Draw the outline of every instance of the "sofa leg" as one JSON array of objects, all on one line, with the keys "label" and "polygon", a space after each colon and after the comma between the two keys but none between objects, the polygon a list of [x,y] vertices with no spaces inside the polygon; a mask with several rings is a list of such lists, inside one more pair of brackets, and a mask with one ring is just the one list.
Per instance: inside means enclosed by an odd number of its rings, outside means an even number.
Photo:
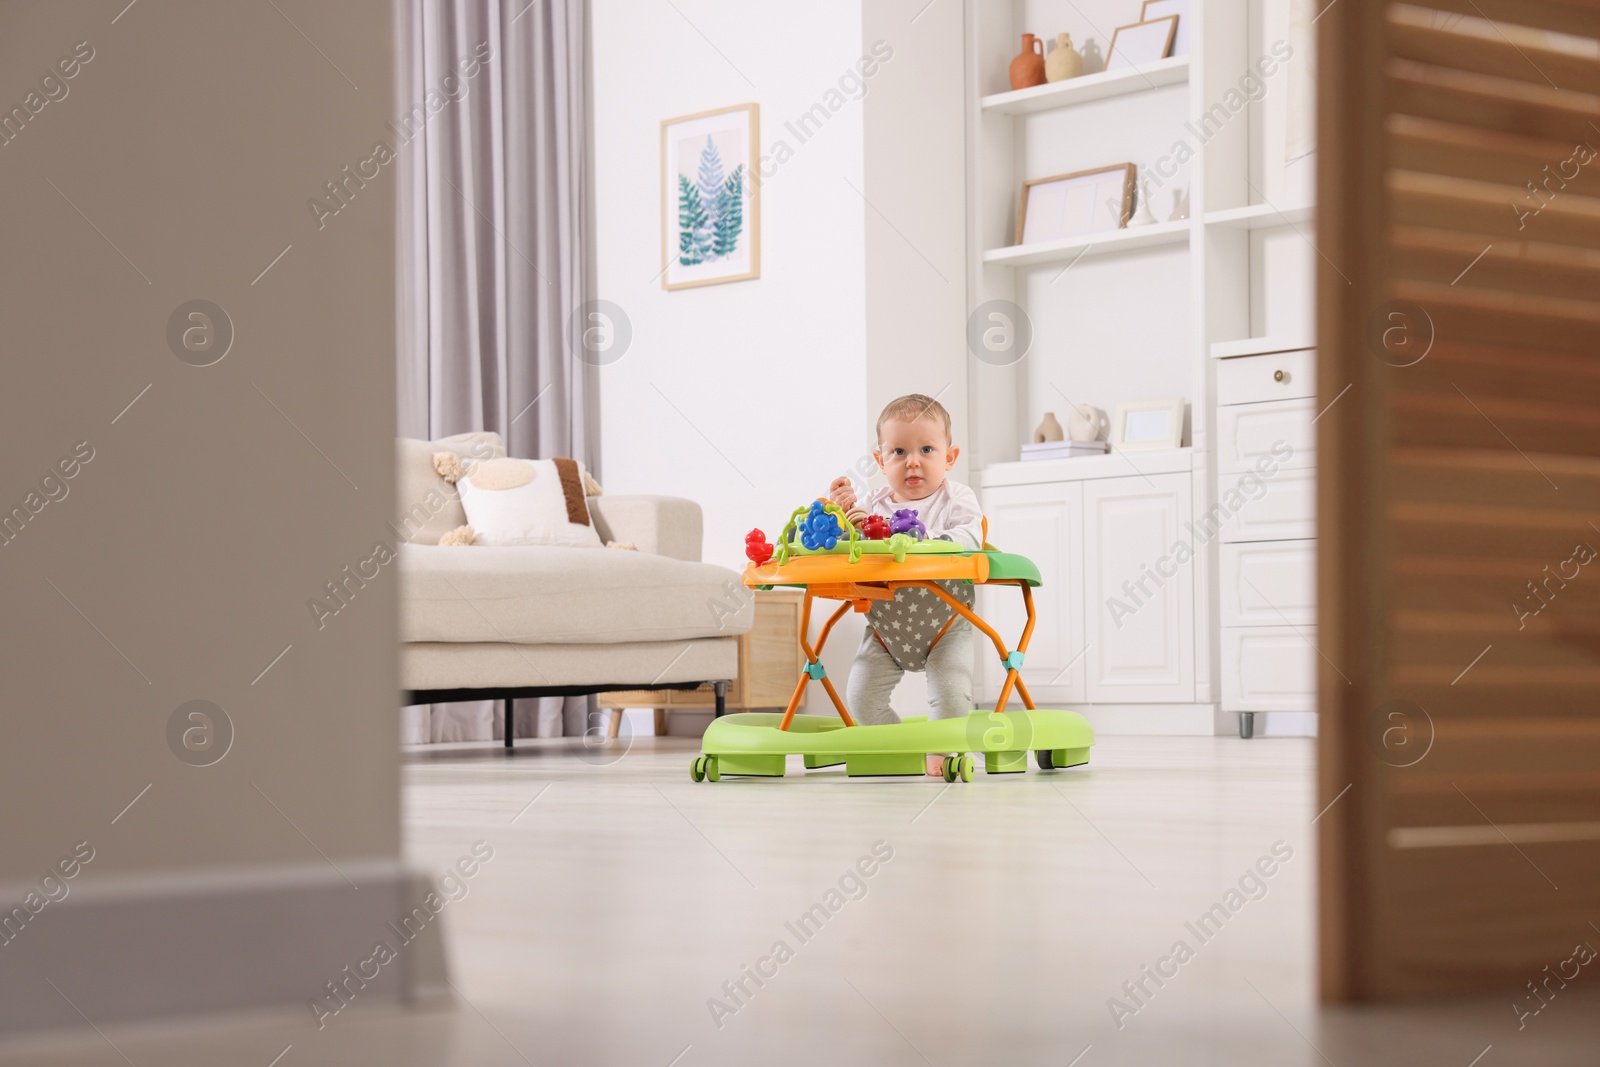
[{"label": "sofa leg", "polygon": [[668,732],[667,713],[667,709],[658,707],[654,709],[654,736],[666,736]]},{"label": "sofa leg", "polygon": [[722,717],[726,712],[726,696],[729,684],[727,680],[718,680],[713,683],[715,698],[715,708],[714,717]]},{"label": "sofa leg", "polygon": [[608,725],[607,735],[609,739],[615,739],[619,737],[620,728],[623,716],[625,713],[623,708],[617,707],[612,710]]},{"label": "sofa leg", "polygon": [[514,725],[514,698],[505,698],[504,703],[504,746],[509,752],[513,747]]}]

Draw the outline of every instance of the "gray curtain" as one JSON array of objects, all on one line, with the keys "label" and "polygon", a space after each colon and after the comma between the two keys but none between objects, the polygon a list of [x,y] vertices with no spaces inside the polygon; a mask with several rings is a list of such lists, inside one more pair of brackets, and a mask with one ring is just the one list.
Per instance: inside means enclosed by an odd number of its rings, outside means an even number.
[{"label": "gray curtain", "polygon": [[[480,429],[502,433],[510,455],[533,458],[572,457],[598,469],[598,425],[595,368],[571,356],[567,320],[593,289],[588,255],[588,120],[586,4],[581,0],[405,0],[400,36],[399,115],[391,126],[399,197],[398,348],[398,426],[404,436],[433,438]],[[402,733],[406,741],[486,740],[499,736],[503,714],[496,703],[476,702],[408,710]],[[592,729],[592,698],[518,700],[516,736],[557,736]]]}]

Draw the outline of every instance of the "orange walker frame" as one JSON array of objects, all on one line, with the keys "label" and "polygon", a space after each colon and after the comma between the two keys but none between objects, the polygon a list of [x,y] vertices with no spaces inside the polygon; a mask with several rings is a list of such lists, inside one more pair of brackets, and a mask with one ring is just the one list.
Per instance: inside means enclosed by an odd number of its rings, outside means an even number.
[{"label": "orange walker frame", "polygon": [[[799,642],[808,660],[778,728],[788,730],[808,684],[815,677],[819,679],[846,727],[856,725],[831,681],[825,674],[813,674],[813,668],[820,668],[820,654],[835,623],[852,607],[858,612],[866,612],[872,600],[891,600],[897,588],[918,587],[930,589],[963,618],[970,622],[990,639],[1007,667],[1006,678],[995,707],[995,713],[1004,712],[1014,686],[1025,708],[1033,711],[1035,705],[1002,637],[978,615],[954,598],[935,582],[926,580],[908,580],[866,585],[853,583],[847,588],[832,584],[806,586],[802,607]],[[1003,579],[976,584],[1015,585],[1020,586],[1027,613],[1027,620],[1015,651],[1025,654],[1037,619],[1028,582],[1016,579]],[[807,639],[813,598],[844,600],[824,624],[814,650]],[[954,621],[954,615],[935,639],[935,644]]]}]

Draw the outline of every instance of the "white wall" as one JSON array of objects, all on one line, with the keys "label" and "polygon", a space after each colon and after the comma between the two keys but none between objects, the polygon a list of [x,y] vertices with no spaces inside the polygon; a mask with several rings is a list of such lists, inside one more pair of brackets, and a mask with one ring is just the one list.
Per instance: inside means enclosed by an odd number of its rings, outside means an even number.
[{"label": "white wall", "polygon": [[[633,343],[622,359],[601,369],[602,451],[607,492],[682,494],[705,508],[705,560],[742,569],[744,536],[753,526],[775,536],[794,508],[825,491],[828,481],[870,459],[875,415],[891,397],[915,390],[939,395],[954,417],[959,444],[966,420],[963,53],[963,12],[959,5],[831,0],[795,10],[703,0],[648,6],[598,0],[592,13],[597,294],[623,307],[632,321]],[[777,158],[780,140],[794,152],[761,186],[762,276],[758,280],[665,293],[660,287],[659,123],[662,119],[748,101],[760,103],[762,153]],[[841,690],[863,630],[853,613],[838,625],[823,660]],[[841,87],[846,98],[819,131],[802,142],[788,125]],[[909,714],[922,710],[921,676],[914,676],[895,702]],[[879,61],[858,89],[848,77],[866,54]]]},{"label": "white wall", "polygon": [[[606,492],[681,495],[705,508],[705,560],[742,569],[744,534],[757,525],[772,537],[796,506],[824,492],[832,472],[845,470],[858,456],[868,420],[865,317],[862,106],[850,100],[803,144],[784,126],[819,102],[862,55],[860,0],[827,0],[796,10],[718,0],[678,0],[675,5],[599,0],[592,7],[597,295],[623,307],[633,324],[632,345],[621,359],[601,369],[602,449]],[[761,186],[761,277],[755,280],[667,292],[660,287],[660,123],[662,119],[750,101],[760,103],[762,152],[787,139],[795,154]]]}]

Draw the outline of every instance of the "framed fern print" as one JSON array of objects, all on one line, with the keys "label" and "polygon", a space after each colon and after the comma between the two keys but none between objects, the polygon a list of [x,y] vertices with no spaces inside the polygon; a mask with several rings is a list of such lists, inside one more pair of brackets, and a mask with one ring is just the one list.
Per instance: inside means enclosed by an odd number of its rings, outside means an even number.
[{"label": "framed fern print", "polygon": [[758,278],[760,273],[758,154],[759,150],[759,113],[755,102],[662,121],[662,287],[668,290]]}]

